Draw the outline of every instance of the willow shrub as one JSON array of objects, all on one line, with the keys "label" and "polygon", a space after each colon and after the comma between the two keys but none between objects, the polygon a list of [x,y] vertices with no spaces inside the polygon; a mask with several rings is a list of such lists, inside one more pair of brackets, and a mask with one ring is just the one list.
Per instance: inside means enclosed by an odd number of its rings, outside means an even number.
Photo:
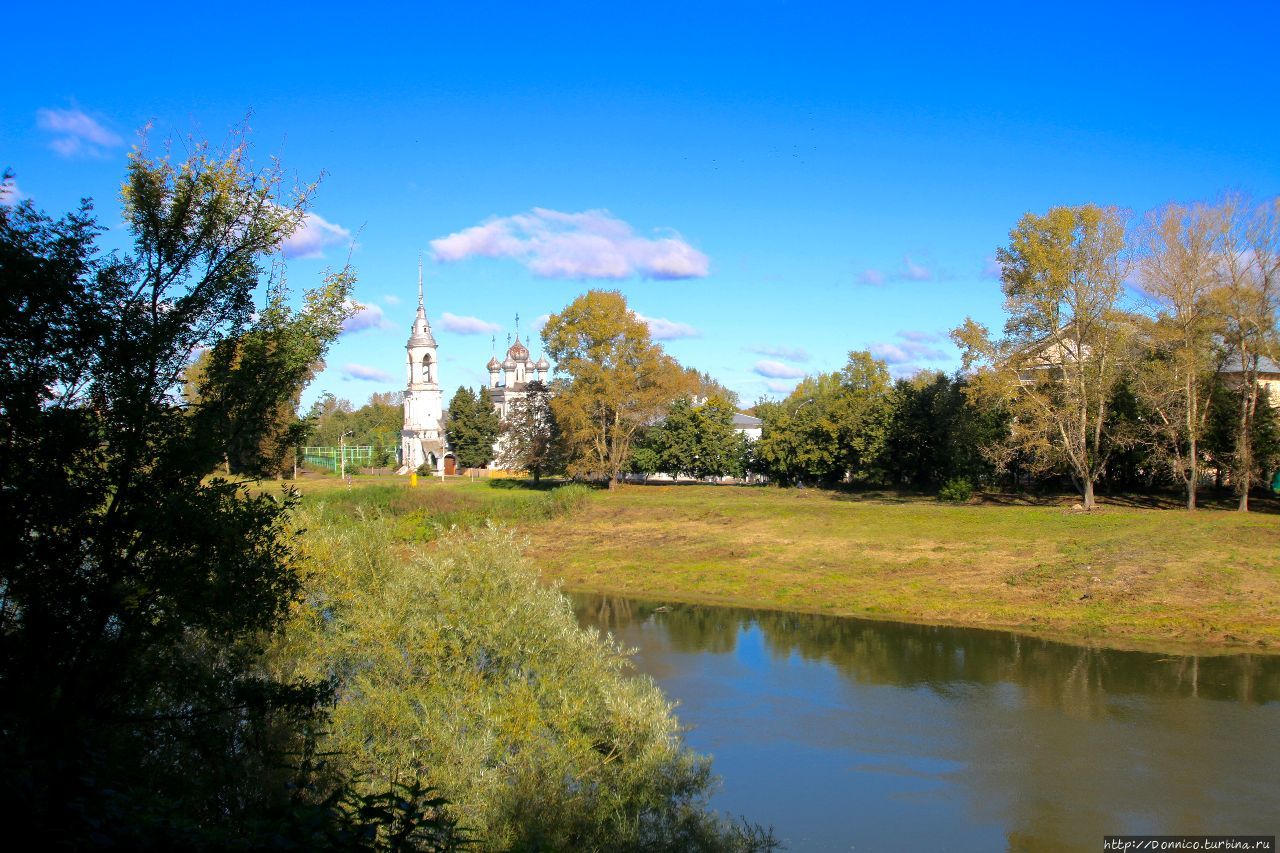
[{"label": "willow shrub", "polygon": [[713,781],[708,760],[685,747],[671,705],[649,679],[629,674],[629,655],[613,641],[579,627],[565,597],[540,583],[514,534],[488,524],[472,530],[452,529],[431,549],[395,541],[395,519],[384,515],[319,523],[314,511],[300,513],[303,549],[313,574],[279,651],[290,675],[333,679],[339,693],[326,746],[370,792],[418,779],[447,796],[453,816],[488,849],[768,849],[773,839],[756,827],[730,825],[704,809]]}]

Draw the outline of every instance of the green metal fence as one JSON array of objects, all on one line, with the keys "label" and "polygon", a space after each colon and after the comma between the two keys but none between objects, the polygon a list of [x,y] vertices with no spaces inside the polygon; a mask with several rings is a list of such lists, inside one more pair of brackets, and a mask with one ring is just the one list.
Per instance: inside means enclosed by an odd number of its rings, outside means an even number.
[{"label": "green metal fence", "polygon": [[[374,467],[381,455],[385,458],[389,457],[391,466],[398,465],[398,445],[381,448],[373,446],[347,445],[343,447],[331,447],[311,446],[302,448],[302,460],[306,463],[314,466],[327,468],[335,472],[339,472],[343,456],[348,468]],[[386,453],[380,454],[380,450]]]}]

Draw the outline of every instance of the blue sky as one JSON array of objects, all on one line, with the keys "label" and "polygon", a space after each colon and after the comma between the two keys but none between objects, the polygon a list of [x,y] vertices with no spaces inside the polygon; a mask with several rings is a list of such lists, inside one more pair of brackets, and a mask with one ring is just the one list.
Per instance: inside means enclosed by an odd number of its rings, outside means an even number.
[{"label": "blue sky", "polygon": [[358,299],[371,308],[335,346],[307,400],[326,389],[360,404],[371,392],[402,387],[403,344],[413,317],[418,252],[426,253],[428,304],[447,388],[484,383],[492,333],[502,347],[519,311],[522,330],[592,286],[621,289],[681,362],[710,372],[749,401],[785,393],[802,373],[837,369],[850,349],[873,348],[901,375],[921,367],[956,368],[958,356],[944,334],[968,315],[998,326],[1001,296],[989,260],[1022,213],[1090,201],[1142,212],[1167,201],[1211,198],[1227,189],[1267,196],[1280,192],[1280,98],[1272,41],[1280,16],[1276,4],[895,5],[868,11],[848,4],[765,3],[546,4],[284,5],[71,7],[55,14],[29,3],[6,14],[9,93],[0,109],[0,162],[16,171],[18,191],[53,213],[90,194],[107,224],[118,223],[116,195],[136,129],[151,121],[153,141],[196,135],[219,143],[248,113],[257,157],[275,154],[304,181],[325,173],[313,210],[318,217],[289,260],[289,282],[302,287],[354,249]]}]

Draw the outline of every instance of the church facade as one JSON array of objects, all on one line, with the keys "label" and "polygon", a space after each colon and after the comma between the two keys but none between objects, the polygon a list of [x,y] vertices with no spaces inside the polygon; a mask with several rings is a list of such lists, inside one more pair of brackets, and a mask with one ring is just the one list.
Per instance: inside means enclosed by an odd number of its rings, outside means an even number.
[{"label": "church facade", "polygon": [[[533,362],[527,344],[520,341],[517,330],[515,342],[508,347],[505,359],[501,363],[494,355],[488,363],[489,385],[487,391],[490,401],[499,417],[505,419],[514,405],[526,397],[528,387],[531,382],[546,383],[550,365],[544,356]],[[503,467],[498,461],[502,455],[502,436],[494,444],[494,460],[492,467]]]}]

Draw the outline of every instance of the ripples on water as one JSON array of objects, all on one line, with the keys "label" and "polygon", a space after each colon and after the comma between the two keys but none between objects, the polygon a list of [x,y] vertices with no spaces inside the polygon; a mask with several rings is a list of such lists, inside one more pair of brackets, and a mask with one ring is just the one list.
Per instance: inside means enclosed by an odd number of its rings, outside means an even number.
[{"label": "ripples on water", "polygon": [[1001,632],[718,607],[651,603],[613,597],[572,595],[581,622],[614,634],[624,645],[637,648],[636,668],[654,678],[676,702],[693,748],[712,754],[725,784],[713,803],[719,809],[773,825],[792,850],[1001,850],[1101,849],[1103,834],[1275,834],[1280,813],[1280,657],[1264,655],[1188,656],[1116,651],[1064,644]]}]

